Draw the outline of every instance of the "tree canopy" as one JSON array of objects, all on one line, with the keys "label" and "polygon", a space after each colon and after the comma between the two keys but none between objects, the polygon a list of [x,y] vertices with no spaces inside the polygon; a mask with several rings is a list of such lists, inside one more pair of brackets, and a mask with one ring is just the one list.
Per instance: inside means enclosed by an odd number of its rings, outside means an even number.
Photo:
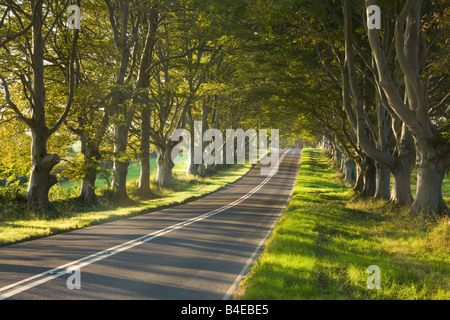
[{"label": "tree canopy", "polygon": [[[416,1],[286,0],[275,1],[215,0],[127,0],[77,1],[31,0],[21,4],[6,0],[0,0],[0,135],[1,143],[0,176],[6,184],[27,183],[27,201],[38,206],[49,206],[48,192],[62,178],[81,181],[80,198],[87,203],[96,205],[96,179],[100,172],[109,173],[112,193],[119,199],[128,199],[127,175],[130,162],[140,162],[139,194],[150,198],[150,153],[156,151],[158,171],[156,181],[161,187],[172,188],[172,164],[171,153],[177,143],[170,138],[176,129],[186,129],[194,136],[196,122],[201,121],[203,129],[279,129],[282,148],[298,147],[303,143],[325,143],[336,160],[342,162],[341,170],[356,166],[355,189],[364,196],[385,199],[410,207],[412,211],[434,213],[449,211],[442,197],[442,183],[450,165],[449,78],[449,58],[449,0]],[[214,172],[215,166],[193,164],[191,149],[188,173],[198,175]],[[69,29],[70,5],[78,5],[81,13],[80,29]],[[373,5],[380,7],[379,28],[369,28],[367,23],[373,13],[366,10]],[[417,170],[417,191],[413,198],[411,190],[412,170]]]}]

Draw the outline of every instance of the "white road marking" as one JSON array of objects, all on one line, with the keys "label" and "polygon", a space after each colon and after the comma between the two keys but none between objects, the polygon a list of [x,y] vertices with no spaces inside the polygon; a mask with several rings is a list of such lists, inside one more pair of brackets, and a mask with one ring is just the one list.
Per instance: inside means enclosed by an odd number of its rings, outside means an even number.
[{"label": "white road marking", "polygon": [[66,269],[71,266],[76,266],[80,269],[84,267],[140,245],[167,234],[220,213],[241,203],[262,188],[278,171],[279,165],[289,151],[288,149],[280,158],[270,174],[264,181],[248,193],[235,201],[227,205],[191,219],[179,223],[124,243],[96,253],[72,262],[60,266],[1,288],[0,293],[6,292],[0,295],[0,300],[4,300],[25,291],[67,274]]},{"label": "white road marking", "polygon": [[[275,226],[278,221],[278,218],[273,223],[266,235],[261,241],[248,260],[246,264],[242,269],[240,273],[236,278],[234,282],[225,295],[221,300],[228,300],[232,299],[233,295],[239,284],[247,272],[251,265],[255,262],[256,258],[262,247],[265,243],[271,234]],[[291,189],[290,194],[283,208],[289,203],[292,196],[294,187],[296,183],[297,179],[295,178]],[[277,218],[281,217],[282,212],[280,212]]]}]

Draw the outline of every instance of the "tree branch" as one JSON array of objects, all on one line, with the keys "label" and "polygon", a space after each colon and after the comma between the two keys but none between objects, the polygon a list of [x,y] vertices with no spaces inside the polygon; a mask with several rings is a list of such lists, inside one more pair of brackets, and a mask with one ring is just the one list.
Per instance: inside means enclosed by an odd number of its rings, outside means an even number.
[{"label": "tree branch", "polygon": [[23,114],[19,109],[15,103],[11,100],[10,94],[9,87],[6,80],[5,79],[2,75],[0,75],[0,79],[3,85],[5,93],[5,99],[9,107],[17,114],[18,118],[24,122],[25,124],[31,128],[34,126],[34,122],[30,119],[23,115]]},{"label": "tree branch", "polygon": [[0,48],[1,48],[11,41],[21,36],[27,32],[31,29],[33,25],[33,21],[36,13],[36,9],[40,4],[43,0],[38,0],[36,3],[31,16],[30,19],[31,20],[29,24],[22,30],[12,35],[6,35],[5,39],[4,40],[0,42]]},{"label": "tree branch", "polygon": [[74,66],[77,54],[77,44],[79,36],[79,30],[75,28],[73,32],[72,51],[70,60],[69,75],[69,94],[67,103],[64,111],[58,120],[55,124],[49,131],[50,135],[57,131],[58,129],[63,123],[67,117],[71,109],[73,103],[75,91],[75,81],[76,83],[75,74],[75,68]]},{"label": "tree branch", "polygon": [[450,92],[448,92],[446,96],[438,103],[430,108],[429,112],[429,116],[430,115],[439,108],[447,101],[450,96]]}]

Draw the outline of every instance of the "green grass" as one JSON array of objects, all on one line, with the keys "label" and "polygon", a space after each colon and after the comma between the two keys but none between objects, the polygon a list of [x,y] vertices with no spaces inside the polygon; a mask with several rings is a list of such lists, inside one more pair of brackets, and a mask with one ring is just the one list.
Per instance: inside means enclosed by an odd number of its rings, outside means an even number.
[{"label": "green grass", "polygon": [[[139,162],[134,162],[130,164],[128,169],[127,180],[131,181],[138,180],[140,175],[140,166]],[[65,181],[60,184],[61,187],[65,189],[78,189],[81,185],[81,181]],[[107,187],[110,182],[103,178],[99,175],[96,181],[96,187],[98,188]],[[156,157],[150,157],[150,164],[151,174],[155,173],[157,168]],[[186,166],[181,165],[174,168],[178,172]],[[186,160],[186,156],[179,158],[183,161]]]},{"label": "green grass", "polygon": [[[97,224],[146,213],[166,207],[181,204],[214,192],[236,181],[248,172],[252,166],[248,164],[242,165],[235,165],[218,170],[214,175],[203,178],[185,175],[187,164],[184,162],[174,167],[174,190],[160,189],[152,183],[152,190],[155,196],[150,199],[142,199],[133,195],[138,187],[138,179],[129,178],[128,189],[131,199],[125,203],[114,203],[110,198],[110,193],[106,185],[98,189],[100,205],[96,207],[86,206],[76,197],[79,191],[79,185],[75,184],[69,187],[54,186],[49,197],[53,201],[54,209],[47,212],[27,208],[23,199],[0,193],[0,247],[11,244]],[[17,193],[25,190],[16,190],[12,188],[2,192]],[[155,180],[155,173],[152,174],[151,181]]]},{"label": "green grass", "polygon": [[[446,217],[432,218],[410,215],[406,210],[381,201],[356,200],[349,188],[344,186],[336,173],[331,168],[331,162],[321,150],[313,149],[304,149],[302,161],[292,199],[276,227],[263,252],[248,275],[243,281],[235,298],[246,300],[275,300],[279,299],[292,300],[316,300],[391,299],[395,300],[418,299],[450,299],[450,219]],[[365,271],[373,264],[381,268],[381,290],[369,290],[366,285],[370,275]]]}]

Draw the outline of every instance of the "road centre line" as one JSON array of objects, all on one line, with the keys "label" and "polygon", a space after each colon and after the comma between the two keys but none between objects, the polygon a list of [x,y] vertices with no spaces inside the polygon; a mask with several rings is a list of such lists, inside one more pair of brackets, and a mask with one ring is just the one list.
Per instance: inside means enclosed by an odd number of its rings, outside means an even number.
[{"label": "road centre line", "polygon": [[[4,287],[0,288],[0,300],[4,300],[25,291],[67,274],[67,268],[71,266],[76,266],[80,269],[84,267],[140,245],[172,232],[208,218],[222,212],[239,204],[251,196],[263,187],[278,171],[279,165],[290,150],[286,150],[277,163],[269,175],[264,181],[245,195],[229,204],[199,216],[179,223],[129,241],[71,262],[14,283]],[[7,293],[1,294],[3,292]]]},{"label": "road centre line", "polygon": [[[225,295],[221,300],[229,300],[233,298],[233,295],[239,284],[251,266],[255,261],[258,255],[261,251],[262,246],[265,244],[271,234],[279,219],[281,217],[282,211],[279,212],[277,219],[273,223],[266,235],[255,249],[249,259],[248,258],[246,265],[242,269],[240,273],[236,278],[234,282]],[[294,179],[291,188],[290,194],[283,208],[287,206],[292,196],[296,182],[296,179]]]}]

